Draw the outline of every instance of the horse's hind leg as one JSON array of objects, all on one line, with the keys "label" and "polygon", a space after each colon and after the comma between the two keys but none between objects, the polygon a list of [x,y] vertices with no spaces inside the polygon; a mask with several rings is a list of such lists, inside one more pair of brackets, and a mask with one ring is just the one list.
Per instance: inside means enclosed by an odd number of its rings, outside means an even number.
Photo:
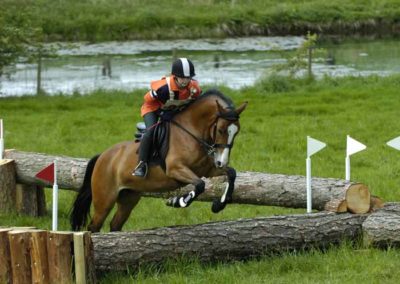
[{"label": "horse's hind leg", "polygon": [[118,205],[117,211],[114,216],[110,224],[110,231],[120,231],[125,223],[129,217],[132,210],[137,204],[141,197],[140,193],[135,192],[128,189],[123,189],[125,190],[120,191],[117,201],[117,207]]},{"label": "horse's hind leg", "polygon": [[91,232],[99,232],[102,226],[108,215],[112,209],[116,201],[119,193],[115,190],[108,190],[107,191],[108,187],[103,186],[100,188],[96,187],[96,191],[94,191],[95,187],[93,189],[93,206],[94,210],[93,217],[88,227]]}]

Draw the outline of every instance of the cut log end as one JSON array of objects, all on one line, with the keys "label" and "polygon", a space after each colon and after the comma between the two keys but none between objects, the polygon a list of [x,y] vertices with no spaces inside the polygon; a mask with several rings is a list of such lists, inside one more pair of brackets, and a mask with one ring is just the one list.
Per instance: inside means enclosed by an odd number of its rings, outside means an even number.
[{"label": "cut log end", "polygon": [[348,211],[352,213],[361,214],[369,212],[371,205],[371,196],[367,186],[363,184],[355,184],[350,186],[346,192],[346,196],[345,198],[347,203],[347,207]]},{"label": "cut log end", "polygon": [[347,212],[347,204],[346,200],[342,199],[334,199],[325,204],[325,208],[323,208],[327,211],[339,213],[343,213]]}]

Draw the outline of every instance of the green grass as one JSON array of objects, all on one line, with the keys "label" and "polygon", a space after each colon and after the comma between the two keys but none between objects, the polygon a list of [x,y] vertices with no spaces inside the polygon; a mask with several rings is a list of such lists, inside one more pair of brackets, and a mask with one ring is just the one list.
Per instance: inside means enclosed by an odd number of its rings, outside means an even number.
[{"label": "green grass", "polygon": [[309,30],[317,32],[322,30],[326,33],[343,34],[358,32],[367,34],[371,33],[394,32],[391,27],[396,24],[400,13],[400,3],[396,0],[353,0],[349,1],[337,0],[311,0],[299,1],[289,0],[285,1],[273,0],[207,0],[191,1],[171,0],[167,1],[121,0],[110,1],[104,0],[65,0],[61,1],[43,0],[0,0],[1,5],[4,9],[5,19],[18,24],[19,19],[16,15],[21,14],[32,19],[32,23],[36,24],[43,29],[46,40],[61,40],[66,41],[87,40],[91,41],[108,40],[185,38],[216,37],[276,34],[299,34],[304,35]]},{"label": "green grass", "polygon": [[[319,81],[295,80],[279,77],[271,77],[260,82],[254,86],[237,91],[223,88],[223,92],[234,100],[237,105],[246,100],[250,103],[241,117],[242,128],[235,143],[230,163],[239,171],[254,171],[305,175],[306,135],[311,136],[327,143],[328,147],[313,157],[313,176],[344,178],[345,143],[347,134],[367,145],[368,149],[352,156],[352,179],[367,184],[373,193],[388,201],[400,201],[400,153],[384,144],[389,140],[400,135],[398,124],[400,75],[384,78],[375,77],[361,78],[324,79]],[[145,90],[138,90],[130,93],[101,91],[85,96],[70,96],[6,98],[0,98],[0,117],[4,119],[6,148],[78,157],[90,157],[121,140],[131,139],[135,125],[139,118],[139,109]],[[103,283],[130,283],[134,281],[149,283],[224,283],[228,282],[237,283],[353,283],[361,281],[368,283],[395,283],[400,276],[395,264],[399,262],[400,252],[394,249],[386,251],[371,249],[363,250],[346,245],[323,252],[319,251],[303,252],[242,262],[212,264],[202,264],[194,260],[170,261],[161,268],[146,267],[128,274],[110,274],[102,278]],[[195,202],[187,209],[177,209],[166,207],[162,199],[143,198],[123,229],[128,231],[155,227],[280,214],[304,213],[305,209],[287,209],[272,207],[241,205],[230,205],[221,213],[212,215],[209,202]],[[47,229],[51,228],[51,217],[34,218],[12,215],[0,215],[0,226],[22,226],[31,225]],[[67,215],[76,194],[68,191],[60,191],[59,229],[69,230]],[[47,190],[47,209],[51,210],[51,195]],[[108,231],[108,220],[103,231]]]}]

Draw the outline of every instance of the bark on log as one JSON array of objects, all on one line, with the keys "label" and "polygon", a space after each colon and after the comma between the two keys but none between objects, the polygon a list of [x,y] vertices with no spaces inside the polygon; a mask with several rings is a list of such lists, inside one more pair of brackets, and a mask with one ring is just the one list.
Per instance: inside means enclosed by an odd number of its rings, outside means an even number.
[{"label": "bark on log", "polygon": [[363,240],[365,246],[371,246],[383,248],[390,247],[400,247],[400,203],[386,203],[383,208],[371,214],[365,221],[362,226],[363,232]]},{"label": "bark on log", "polygon": [[[278,206],[294,208],[306,208],[306,180],[305,176],[273,174],[250,172],[240,172],[237,177],[233,197],[233,203],[264,205]],[[43,168],[51,163],[56,159],[58,160],[58,180],[59,188],[77,190],[80,186],[82,182],[88,159],[77,158],[73,158],[62,156],[54,156],[37,153],[24,152],[12,150],[8,150],[4,153],[6,157],[15,160],[17,168],[17,181],[21,183],[46,185],[43,181],[34,178],[35,174]],[[312,199],[313,209],[323,210],[327,202],[338,199],[344,199],[347,188],[356,183],[348,182],[343,180],[330,178],[312,178]],[[212,179],[206,179],[206,191],[196,200],[205,201],[209,201],[221,197],[225,188],[225,178],[214,178]],[[190,185],[172,192],[160,194],[158,193],[147,193],[143,196],[167,198],[176,195],[184,194],[194,188]]]},{"label": "bark on log", "polygon": [[17,151],[15,150],[5,150],[5,157],[9,159],[14,159],[16,163],[17,173],[17,182],[23,184],[29,184],[47,186],[51,187],[53,185],[36,178],[35,175],[41,170],[50,164],[57,160],[57,180],[59,188],[70,189],[77,189],[81,186],[86,168],[88,159],[67,157],[63,156],[57,156],[38,153]]},{"label": "bark on log", "polygon": [[358,240],[362,233],[361,226],[367,215],[337,214],[328,212],[304,215],[280,216],[251,219],[241,219],[233,221],[216,222],[189,226],[167,227],[135,232],[125,232],[101,234],[92,234],[94,249],[96,271],[100,272],[124,270],[128,268],[136,268],[142,264],[158,264],[168,259],[178,259],[182,257],[194,257],[203,262],[216,261],[240,260],[270,254],[278,254],[289,251],[306,250],[312,248],[325,248],[339,244],[344,240]]},{"label": "bark on log", "polygon": [[11,159],[0,160],[0,213],[9,213],[16,212],[15,206],[16,192],[16,180],[15,161]]}]

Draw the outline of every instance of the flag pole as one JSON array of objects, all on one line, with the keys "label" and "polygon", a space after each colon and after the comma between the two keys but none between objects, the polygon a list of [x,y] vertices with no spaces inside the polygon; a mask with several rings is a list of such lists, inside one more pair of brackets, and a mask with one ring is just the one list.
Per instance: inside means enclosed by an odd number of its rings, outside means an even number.
[{"label": "flag pole", "polygon": [[4,159],[3,158],[4,148],[4,141],[3,134],[4,136],[3,125],[3,119],[0,119],[0,160]]},{"label": "flag pole", "polygon": [[306,202],[307,208],[307,213],[312,213],[312,188],[311,167],[311,156],[323,149],[326,145],[325,143],[313,138],[309,136],[307,136],[307,148],[306,169],[306,190],[307,198]]},{"label": "flag pole", "polygon": [[52,229],[53,231],[57,231],[58,219],[58,193],[57,174],[57,162],[58,161],[54,160],[54,175],[53,194],[53,199],[52,218]]},{"label": "flag pole", "polygon": [[346,181],[350,181],[350,156],[346,156],[345,161],[345,179]]},{"label": "flag pole", "polygon": [[306,183],[307,201],[307,213],[311,213],[312,211],[312,200],[311,181],[311,161],[310,157],[307,157],[306,162]]}]

